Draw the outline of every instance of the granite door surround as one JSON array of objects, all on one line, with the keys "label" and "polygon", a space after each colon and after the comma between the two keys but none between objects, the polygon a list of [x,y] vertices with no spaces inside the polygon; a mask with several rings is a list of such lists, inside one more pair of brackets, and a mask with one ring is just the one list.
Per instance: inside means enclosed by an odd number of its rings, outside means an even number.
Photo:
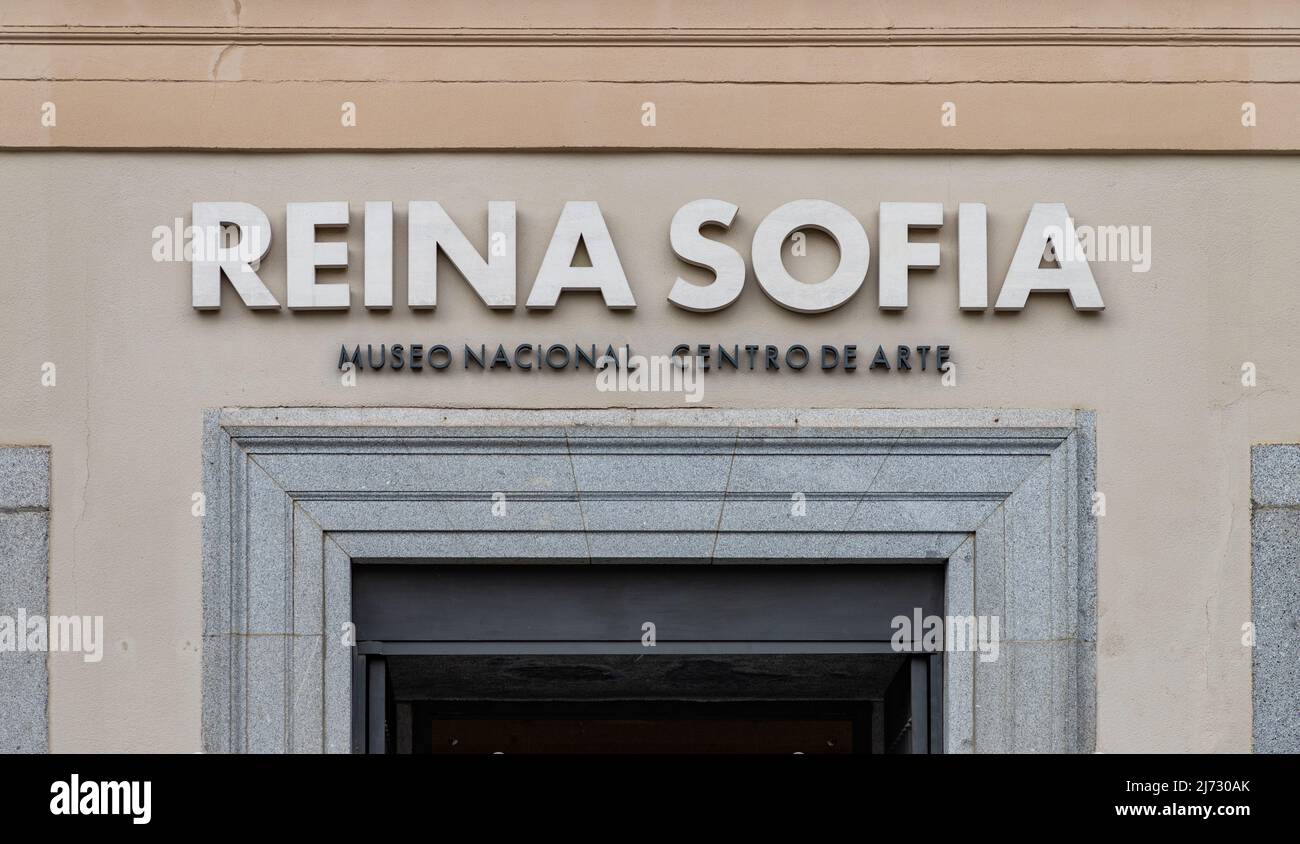
[{"label": "granite door surround", "polygon": [[1300,521],[1300,443],[1256,444],[1251,452],[1252,514],[1252,545],[1251,564],[1253,641],[1252,664],[1253,749],[1257,752],[1300,753],[1300,634]]},{"label": "granite door surround", "polygon": [[399,408],[229,408],[206,413],[204,436],[204,551],[203,748],[210,752],[350,752],[351,735],[351,650],[341,638],[350,615],[352,565],[399,560],[486,562],[510,559],[608,564],[631,560],[720,565],[758,559],[797,563],[859,563],[873,560],[946,562],[946,613],[1000,617],[1000,657],[985,663],[972,651],[945,654],[945,747],[948,752],[1091,752],[1095,744],[1096,521],[1090,512],[1095,472],[1095,415],[1075,410],[728,410],[707,409],[527,410]]},{"label": "granite door surround", "polygon": [[[50,448],[46,446],[0,446],[0,614],[14,620],[23,612],[27,618],[48,617],[50,469]],[[48,751],[48,669],[45,651],[0,650],[0,688],[4,697],[0,710],[0,753],[40,753]],[[15,630],[15,636],[27,636],[27,630]]]}]

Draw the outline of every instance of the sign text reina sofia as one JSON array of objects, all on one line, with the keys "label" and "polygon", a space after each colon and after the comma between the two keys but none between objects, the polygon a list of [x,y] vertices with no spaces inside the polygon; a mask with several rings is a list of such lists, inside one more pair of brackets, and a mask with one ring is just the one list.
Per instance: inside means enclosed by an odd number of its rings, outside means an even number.
[{"label": "sign text reina sofia", "polygon": [[[871,258],[871,242],[861,222],[843,207],[824,200],[795,200],[776,208],[756,227],[751,246],[752,271],[764,293],[779,306],[800,313],[823,313],[845,305],[864,283]],[[437,201],[411,201],[408,205],[408,308],[426,311],[437,307],[437,254],[441,251],[489,309],[516,308],[516,202],[488,201],[488,241],[483,252],[473,245]],[[249,309],[277,309],[282,306],[256,273],[273,240],[269,218],[259,207],[243,202],[197,202],[192,208],[192,306],[202,310],[220,309],[223,275]],[[533,311],[554,309],[563,291],[599,292],[608,309],[630,310],[637,306],[598,202],[570,201],[565,203],[524,305]],[[1075,231],[1064,203],[1034,203],[993,307],[1006,312],[1023,309],[1031,292],[1067,292],[1075,310],[1098,311],[1105,307],[1083,250],[1065,242]],[[732,305],[743,292],[747,273],[745,258],[731,246],[705,236],[702,227],[729,228],[739,210],[735,203],[703,198],[680,207],[669,226],[671,248],[680,260],[712,271],[715,280],[702,286],[677,277],[667,296],[672,305],[693,312],[714,312]],[[350,222],[347,201],[287,203],[286,236],[287,307],[296,310],[340,310],[353,305],[348,283],[318,283],[316,269],[348,267],[347,243],[317,241],[317,228],[345,228]],[[912,228],[936,229],[944,225],[944,205],[934,202],[881,202],[879,209],[879,308],[889,311],[908,308],[908,270],[940,266],[940,245],[908,240]],[[987,209],[983,203],[960,203],[957,213],[959,309],[988,309]],[[393,203],[378,201],[364,205],[364,307],[383,310],[393,308]],[[782,261],[782,247],[791,234],[804,228],[823,231],[837,243],[840,262],[830,276],[815,284],[794,279]],[[611,346],[588,355],[556,343],[548,349],[521,343],[510,354],[503,343],[494,355],[489,348],[465,346],[464,366],[513,368],[526,356],[539,367],[562,368],[602,356],[619,357]],[[747,350],[748,368],[778,369],[783,361],[798,370],[820,356],[799,346],[781,352],[770,346],[738,345],[727,362],[740,369]],[[821,347],[820,368],[832,368],[856,357],[856,347]],[[453,356],[446,346],[430,346],[429,368],[446,369]],[[905,370],[923,358],[900,345],[894,366]],[[407,360],[391,360],[386,351],[370,367],[401,369]],[[338,365],[362,365],[359,346],[350,355],[345,346]],[[935,345],[934,371],[951,355],[947,346]],[[238,242],[227,247],[221,233],[224,226],[238,228]],[[588,251],[589,266],[572,265],[580,243]],[[869,368],[890,367],[880,348]],[[673,355],[690,354],[689,344],[678,344]],[[1041,266],[1049,247],[1055,266]],[[694,355],[708,354],[710,346],[697,346]]]}]

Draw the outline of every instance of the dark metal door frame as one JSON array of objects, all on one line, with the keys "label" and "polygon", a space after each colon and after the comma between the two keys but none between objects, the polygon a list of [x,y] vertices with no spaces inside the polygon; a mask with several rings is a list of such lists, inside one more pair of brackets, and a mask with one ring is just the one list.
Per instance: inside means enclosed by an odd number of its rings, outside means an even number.
[{"label": "dark metal door frame", "polygon": [[920,653],[911,655],[904,663],[886,691],[884,703],[884,752],[891,754],[937,754],[943,752],[942,681],[943,653]]}]

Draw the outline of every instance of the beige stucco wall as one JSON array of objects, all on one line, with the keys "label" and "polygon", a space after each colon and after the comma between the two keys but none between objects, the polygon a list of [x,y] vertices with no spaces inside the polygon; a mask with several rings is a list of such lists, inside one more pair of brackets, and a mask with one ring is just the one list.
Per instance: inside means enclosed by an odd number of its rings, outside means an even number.
[{"label": "beige stucco wall", "polygon": [[[679,396],[599,393],[589,373],[362,373],[358,387],[343,388],[334,369],[340,342],[630,342],[637,351],[666,351],[675,343],[951,343],[959,375],[956,388],[917,373],[725,372],[706,379],[706,407],[865,407],[1088,408],[1098,411],[1099,483],[1108,507],[1100,523],[1099,750],[1106,751],[1244,751],[1250,748],[1250,651],[1239,642],[1249,614],[1249,447],[1252,442],[1300,439],[1300,290],[1295,283],[1300,166],[1290,158],[1118,156],[1076,157],[685,154],[286,154],[0,153],[0,231],[5,232],[0,307],[6,364],[0,371],[0,442],[52,445],[51,613],[104,614],[108,644],[102,664],[51,655],[50,730],[53,751],[199,749],[200,520],[191,515],[191,495],[200,488],[200,440],[203,409],[224,406],[323,405],[562,407],[680,404]],[[877,203],[883,200],[943,201],[949,221],[937,236],[945,264],[935,273],[913,272],[910,309],[899,316],[876,309],[876,261],[859,295],[838,311],[816,316],[792,315],[766,298],[751,277],[738,304],[714,315],[689,314],[666,303],[675,276],[706,277],[672,257],[667,224],[680,204],[701,197],[726,198],[742,209],[726,240],[744,251],[761,216],[791,198],[835,200],[859,216],[877,246]],[[599,200],[640,307],[632,313],[610,313],[594,295],[566,294],[551,313],[489,312],[444,264],[437,313],[415,313],[405,308],[405,202],[437,198],[480,244],[488,198],[519,201],[519,299],[525,298],[564,199]],[[225,283],[222,311],[201,314],[190,307],[189,265],[151,260],[152,229],[188,215],[195,200],[243,200],[267,210],[276,236],[261,276],[284,303],[284,205],[290,200],[349,200],[352,310],[344,313],[250,312]],[[1151,225],[1155,262],[1145,275],[1118,263],[1093,266],[1107,306],[1102,314],[1075,313],[1064,295],[1034,295],[1022,314],[960,313],[956,306],[956,205],[960,201],[988,202],[991,299],[995,296],[1032,202],[1063,201],[1079,223]],[[361,308],[361,202],[392,199],[398,207],[395,310],[381,315]],[[834,259],[815,239],[812,256],[787,262],[809,279]],[[1258,387],[1243,387],[1238,377],[1245,360],[1258,366]],[[57,364],[57,387],[41,386],[41,366]]]},{"label": "beige stucco wall", "polygon": [[[1084,5],[1056,0],[1001,0],[997,4],[939,0],[753,0],[739,5],[729,0],[548,0],[544,4],[506,0],[193,0],[184,4],[162,0],[8,0],[0,15],[0,147],[44,148],[333,149],[731,149],[839,151],[992,150],[1296,151],[1300,130],[1300,7],[1289,0],[1097,0]],[[658,105],[658,121],[652,129],[639,121],[644,101]],[[342,126],[339,107],[347,101],[357,105],[357,124]],[[959,109],[955,126],[940,122],[945,101]],[[57,105],[57,122],[41,120],[45,103]],[[1242,124],[1244,103],[1255,106],[1255,122]]]}]

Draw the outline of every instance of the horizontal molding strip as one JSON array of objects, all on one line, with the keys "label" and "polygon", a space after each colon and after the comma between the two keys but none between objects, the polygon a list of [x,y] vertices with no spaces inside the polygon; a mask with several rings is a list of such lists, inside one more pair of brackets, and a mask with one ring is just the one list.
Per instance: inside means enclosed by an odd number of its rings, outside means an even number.
[{"label": "horizontal molding strip", "polygon": [[697,46],[847,46],[870,47],[929,46],[1194,46],[1294,47],[1300,44],[1300,28],[1055,27],[861,28],[482,28],[89,26],[8,26],[0,26],[0,44],[225,44],[299,46],[334,45],[426,47],[457,46],[509,46],[532,47],[565,46],[649,46],[654,47]]},{"label": "horizontal molding strip", "polygon": [[[589,151],[942,152],[1294,152],[1300,149],[1300,84],[1187,83],[1183,84],[1062,84],[806,85],[637,83],[492,83],[34,82],[0,81],[0,147],[24,149],[380,150],[513,151],[528,150]],[[645,104],[654,103],[658,117],[653,127],[641,122]],[[956,108],[957,125],[943,125],[945,102]],[[356,111],[355,126],[340,120],[349,103]],[[51,105],[57,108],[57,124],[43,120]],[[1243,122],[1244,108],[1257,118]]]},{"label": "horizontal molding strip", "polygon": [[[557,491],[517,490],[475,491],[457,490],[369,491],[333,490],[325,491],[285,489],[294,502],[305,501],[464,503],[494,503],[501,494],[512,503],[621,502],[749,502],[789,504],[793,493],[801,494],[810,501],[851,502],[892,502],[973,501],[1002,502],[1009,494],[1004,491],[945,492],[939,493],[902,491],[866,491],[858,489],[832,490],[805,490],[790,487],[763,491],[725,490],[607,490]],[[571,531],[563,527],[545,529],[561,532]],[[529,525],[519,530],[539,530]],[[679,525],[663,529],[679,529]]]}]

